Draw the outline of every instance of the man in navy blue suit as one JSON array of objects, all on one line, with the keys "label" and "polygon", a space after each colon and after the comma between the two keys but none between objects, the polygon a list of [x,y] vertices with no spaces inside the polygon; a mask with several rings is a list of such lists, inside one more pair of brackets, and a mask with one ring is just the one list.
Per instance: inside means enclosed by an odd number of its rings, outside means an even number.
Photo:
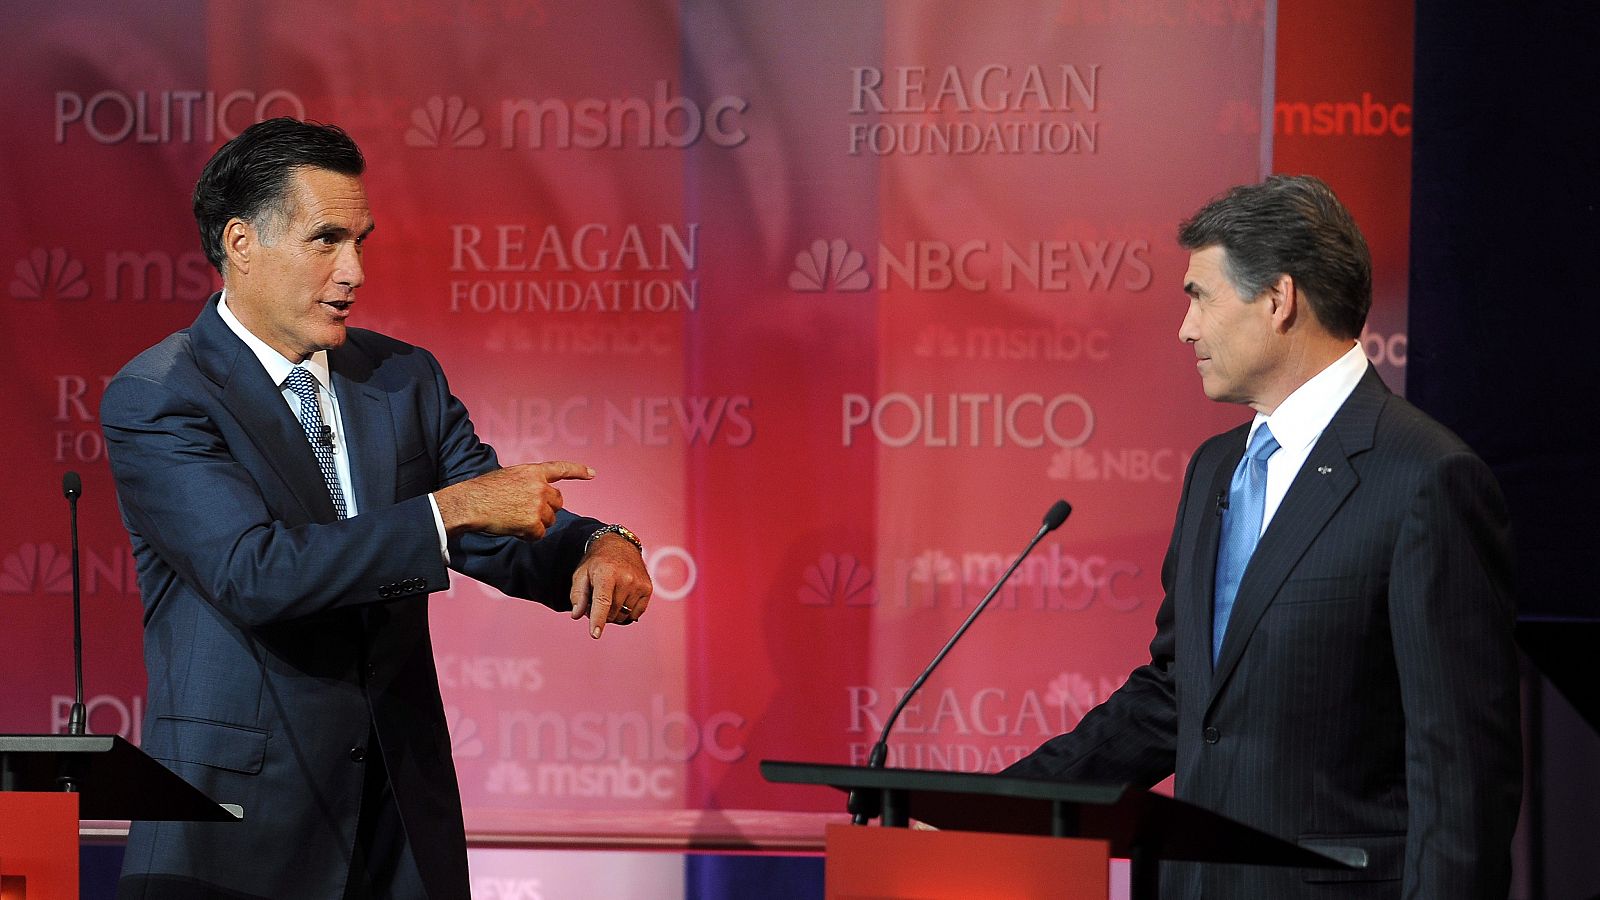
[{"label": "man in navy blue suit", "polygon": [[130,361],[104,392],[101,416],[122,514],[132,541],[144,610],[148,700],[144,748],[206,793],[245,810],[240,824],[134,823],[119,892],[124,898],[464,898],[469,896],[463,820],[428,631],[428,594],[448,587],[447,566],[518,596],[589,618],[591,636],[644,615],[652,588],[632,532],[565,511],[556,481],[595,475],[578,462],[549,462],[501,467],[428,351],[348,324],[363,280],[362,253],[375,224],[363,188],[364,159],[353,141],[337,128],[277,118],[248,128],[209,160],[193,200],[204,249],[225,283],[193,323]]},{"label": "man in navy blue suit", "polygon": [[1387,390],[1358,343],[1372,299],[1369,249],[1351,217],[1324,182],[1307,176],[1275,176],[1263,184],[1240,187],[1211,202],[1180,228],[1179,243],[1192,253],[1184,287],[1190,303],[1177,336],[1192,348],[1205,395],[1254,409],[1253,421],[1202,443],[1188,467],[1162,576],[1165,593],[1148,662],[1079,724],[1006,770],[1009,775],[1153,785],[1175,772],[1175,795],[1302,844],[1364,850],[1369,865],[1356,872],[1169,863],[1161,874],[1163,898],[1419,898],[1504,900],[1509,890],[1511,838],[1519,807],[1521,757],[1507,509],[1488,467],[1451,432]]}]

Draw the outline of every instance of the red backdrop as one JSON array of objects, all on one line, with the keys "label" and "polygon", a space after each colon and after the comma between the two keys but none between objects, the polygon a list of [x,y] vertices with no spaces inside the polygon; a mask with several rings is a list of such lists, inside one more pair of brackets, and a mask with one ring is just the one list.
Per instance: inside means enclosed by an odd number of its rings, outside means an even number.
[{"label": "red backdrop", "polygon": [[[1272,168],[1324,173],[1350,202],[1375,247],[1380,297],[1367,347],[1397,389],[1403,363],[1410,12],[1321,2],[1281,13],[1264,2],[822,3],[775,5],[510,0],[454,4],[8,3],[1,12],[0,222],[7,475],[0,483],[0,731],[60,730],[71,683],[63,471],[81,471],[90,729],[137,736],[143,690],[137,589],[96,422],[101,386],[134,353],[191,321],[215,282],[199,251],[187,199],[200,166],[221,142],[260,116],[288,114],[343,124],[365,148],[377,225],[356,322],[432,348],[503,460],[581,459],[601,476],[565,490],[573,509],[631,525],[644,538],[659,592],[648,623],[590,643],[579,626],[463,579],[432,603],[436,645],[470,825],[479,830],[538,831],[567,811],[834,810],[837,797],[764,784],[754,763],[764,757],[859,763],[893,701],[1061,496],[1076,506],[904,717],[889,760],[895,765],[992,771],[1069,726],[1143,658],[1159,596],[1158,568],[1187,454],[1204,436],[1242,420],[1245,411],[1205,403],[1176,331],[1185,306],[1174,224],[1210,196]],[[664,819],[640,814],[626,827],[649,833]]]}]

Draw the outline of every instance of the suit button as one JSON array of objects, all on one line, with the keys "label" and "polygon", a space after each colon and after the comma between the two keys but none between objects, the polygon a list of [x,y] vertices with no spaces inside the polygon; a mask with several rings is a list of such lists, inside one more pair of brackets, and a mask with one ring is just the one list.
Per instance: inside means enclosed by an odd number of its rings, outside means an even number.
[{"label": "suit button", "polygon": [[1215,727],[1206,727],[1203,732],[1203,740],[1209,744],[1215,744],[1219,741],[1220,735],[1218,731]]},{"label": "suit button", "polygon": [[349,752],[350,759],[354,762],[359,763],[363,762],[365,758],[365,752],[363,747],[357,746],[352,748]]},{"label": "suit button", "polygon": [[374,664],[369,664],[367,668],[367,675],[369,679],[375,678],[377,674],[378,670],[377,666]]}]

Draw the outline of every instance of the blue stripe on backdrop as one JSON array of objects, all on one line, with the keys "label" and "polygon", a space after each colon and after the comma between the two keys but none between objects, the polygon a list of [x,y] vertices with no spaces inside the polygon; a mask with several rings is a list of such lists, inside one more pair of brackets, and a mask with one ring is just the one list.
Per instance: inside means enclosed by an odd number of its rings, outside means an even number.
[{"label": "blue stripe on backdrop", "polygon": [[685,900],[809,900],[820,900],[824,895],[824,866],[822,857],[692,854],[685,859]]}]

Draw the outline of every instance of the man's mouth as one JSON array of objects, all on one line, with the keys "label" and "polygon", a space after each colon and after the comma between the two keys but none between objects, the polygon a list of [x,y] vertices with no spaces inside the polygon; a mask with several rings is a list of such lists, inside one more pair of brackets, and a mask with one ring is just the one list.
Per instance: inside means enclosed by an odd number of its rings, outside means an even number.
[{"label": "man's mouth", "polygon": [[322,304],[334,310],[342,316],[348,315],[350,309],[353,305],[355,301],[347,299],[348,300],[327,300],[321,301]]}]

